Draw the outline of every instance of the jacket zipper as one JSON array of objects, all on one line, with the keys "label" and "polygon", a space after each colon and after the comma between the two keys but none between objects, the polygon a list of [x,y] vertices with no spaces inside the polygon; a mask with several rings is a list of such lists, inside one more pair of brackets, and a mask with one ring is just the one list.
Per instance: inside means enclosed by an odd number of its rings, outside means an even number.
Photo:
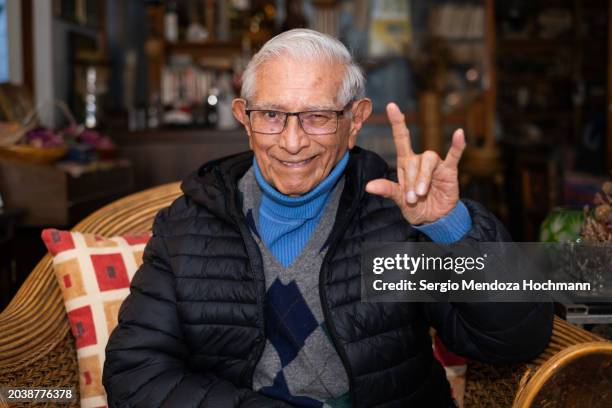
[{"label": "jacket zipper", "polygon": [[[336,248],[340,239],[337,239],[331,243],[329,249],[324,258],[320,272],[319,279],[319,292],[321,304],[325,322],[329,330],[331,339],[334,346],[347,373],[349,381],[349,394],[351,402],[351,406],[355,406],[356,400],[354,388],[353,384],[354,382],[351,368],[348,362],[348,357],[344,349],[339,345],[337,332],[334,324],[330,317],[330,312],[326,300],[324,288],[324,278],[326,275],[328,267],[328,262]],[[354,213],[356,206],[354,206],[344,221],[338,231],[344,231],[348,225]]]},{"label": "jacket zipper", "polygon": [[[249,374],[245,380],[250,390],[253,386],[253,375],[258,362],[261,358],[265,348],[266,340],[264,316],[265,278],[262,268],[256,269],[253,262],[254,257],[257,257],[261,266],[262,262],[261,254],[245,223],[241,208],[231,208],[229,213],[235,212],[238,217],[229,217],[234,223],[240,234],[247,253],[247,257],[255,280],[257,283],[257,272],[259,272],[260,281],[264,281],[263,290],[258,290],[258,310],[261,323],[260,327],[262,339],[261,343],[257,352],[257,357],[251,367],[246,366],[240,376],[243,378]],[[216,169],[216,175],[223,184],[223,175]],[[235,193],[229,190],[226,196]],[[252,250],[256,247],[256,251]]]},{"label": "jacket zipper", "polygon": [[[246,370],[250,371],[247,379],[246,377],[247,384],[251,390],[253,386],[253,376],[258,362],[260,360],[264,352],[266,341],[264,314],[265,282],[263,285],[263,291],[259,290],[258,293],[258,308],[260,319],[262,323],[260,327],[262,336],[262,340],[257,353],[257,357],[254,364],[252,364],[252,368],[245,367],[244,371],[242,375],[247,375]],[[249,261],[254,277],[257,283],[257,272],[252,260],[255,255],[262,265],[261,254],[257,247],[256,253],[251,249],[257,246],[247,229],[245,232],[246,227],[244,223],[238,221],[237,224],[245,245]],[[259,267],[258,271],[261,272],[259,277],[261,278],[263,274],[263,270]]]}]

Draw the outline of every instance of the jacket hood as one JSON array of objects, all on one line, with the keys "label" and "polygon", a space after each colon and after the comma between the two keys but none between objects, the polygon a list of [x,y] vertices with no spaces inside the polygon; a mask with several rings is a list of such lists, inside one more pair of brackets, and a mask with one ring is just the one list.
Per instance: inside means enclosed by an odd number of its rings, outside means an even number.
[{"label": "jacket hood", "polygon": [[[251,150],[211,161],[203,165],[195,172],[185,178],[181,185],[181,189],[186,196],[197,203],[206,207],[214,213],[224,218],[241,213],[241,207],[237,185],[240,179],[252,165],[253,155]],[[375,153],[355,146],[349,153],[349,161],[344,172],[345,178],[345,188],[341,200],[348,200],[349,204],[365,194],[365,186],[368,181],[386,176],[388,171],[388,165],[382,158]]]}]

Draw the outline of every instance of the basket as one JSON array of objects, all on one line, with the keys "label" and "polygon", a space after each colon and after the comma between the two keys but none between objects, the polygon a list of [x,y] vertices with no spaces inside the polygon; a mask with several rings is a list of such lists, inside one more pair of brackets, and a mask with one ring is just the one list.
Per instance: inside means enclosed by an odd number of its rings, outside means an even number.
[{"label": "basket", "polygon": [[51,106],[57,106],[73,126],[76,124],[74,117],[65,103],[57,100],[44,102],[28,113],[21,123],[12,122],[3,126],[6,130],[2,133],[3,127],[0,127],[0,157],[36,164],[51,164],[65,156],[68,152],[68,148],[63,146],[55,147],[35,147],[28,145],[19,143],[28,131],[34,128],[39,121],[39,113],[44,108]]},{"label": "basket", "polygon": [[33,126],[25,126],[17,122],[0,122],[0,147],[10,146],[15,144],[20,141],[23,137]]},{"label": "basket", "polygon": [[16,145],[0,148],[0,157],[36,164],[51,164],[65,156],[68,151],[67,147],[53,147],[41,148],[24,145],[17,145]]}]

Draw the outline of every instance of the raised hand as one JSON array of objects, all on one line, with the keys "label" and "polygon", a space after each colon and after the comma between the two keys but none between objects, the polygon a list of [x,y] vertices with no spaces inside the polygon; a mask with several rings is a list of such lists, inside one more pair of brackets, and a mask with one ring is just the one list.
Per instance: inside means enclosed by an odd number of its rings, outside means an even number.
[{"label": "raised hand", "polygon": [[433,222],[444,216],[454,209],[459,199],[458,164],[466,145],[464,132],[460,129],[454,131],[451,147],[443,161],[435,151],[426,151],[421,154],[417,154],[412,150],[410,134],[405,122],[405,118],[396,103],[389,103],[386,109],[389,120],[391,124],[393,138],[397,153],[397,172],[398,182],[385,179],[378,179],[370,181],[366,186],[366,192],[392,199],[400,209],[405,219],[410,223],[414,225]]}]

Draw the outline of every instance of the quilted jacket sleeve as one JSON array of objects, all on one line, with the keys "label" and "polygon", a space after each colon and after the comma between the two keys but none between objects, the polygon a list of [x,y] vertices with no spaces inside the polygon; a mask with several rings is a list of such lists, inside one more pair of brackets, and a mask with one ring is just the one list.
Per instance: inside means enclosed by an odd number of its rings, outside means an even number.
[{"label": "quilted jacket sleeve", "polygon": [[120,308],[118,325],[111,335],[106,348],[106,357],[103,374],[103,383],[106,389],[109,407],[212,407],[216,408],[233,407],[251,408],[268,407],[288,407],[283,403],[269,399],[248,389],[241,389],[211,373],[194,372],[188,368],[189,351],[184,341],[177,313],[173,274],[170,268],[163,232],[166,209],[157,214],[153,229],[153,236],[146,247],[141,268],[136,273],[131,285],[130,294]]},{"label": "quilted jacket sleeve", "polygon": [[[485,362],[516,362],[528,360],[538,355],[547,345],[552,332],[553,308],[552,303],[476,303],[424,303],[425,311],[431,323],[446,346],[457,354]],[[463,239],[482,242],[496,242],[511,241],[510,236],[500,222],[482,206],[469,200],[464,200],[472,218],[472,228]]]}]

